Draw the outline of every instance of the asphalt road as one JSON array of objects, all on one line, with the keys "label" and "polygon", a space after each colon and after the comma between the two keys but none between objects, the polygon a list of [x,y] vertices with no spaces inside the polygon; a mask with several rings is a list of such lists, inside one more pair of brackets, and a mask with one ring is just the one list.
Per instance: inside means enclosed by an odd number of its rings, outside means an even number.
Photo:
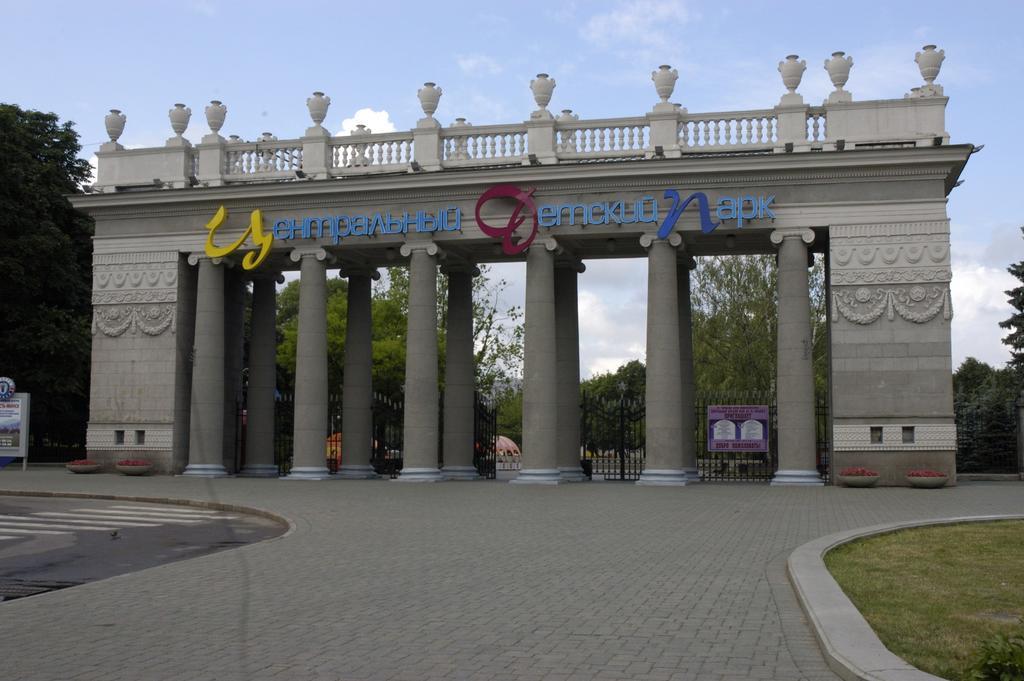
[{"label": "asphalt road", "polygon": [[269,519],[240,513],[215,511],[203,508],[133,502],[58,498],[9,497],[0,496],[0,601],[10,600],[139,570],[168,562],[182,560],[282,535],[286,528]]}]

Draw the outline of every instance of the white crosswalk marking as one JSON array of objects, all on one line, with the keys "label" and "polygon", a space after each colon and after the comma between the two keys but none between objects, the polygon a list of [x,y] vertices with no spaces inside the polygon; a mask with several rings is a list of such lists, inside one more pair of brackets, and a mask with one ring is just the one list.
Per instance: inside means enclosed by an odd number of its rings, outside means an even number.
[{"label": "white crosswalk marking", "polygon": [[46,530],[41,530],[37,529],[33,530],[10,528],[4,528],[3,532],[7,533],[22,534],[34,534],[57,535],[62,535],[73,534],[68,531]]},{"label": "white crosswalk marking", "polygon": [[140,511],[163,512],[177,514],[201,515],[206,516],[219,515],[218,511],[185,509],[175,508],[157,508],[150,506],[114,505],[107,508],[130,511]]},{"label": "white crosswalk marking", "polygon": [[[70,524],[97,525],[109,525],[113,527],[159,527],[161,522],[154,520],[147,522],[134,522],[118,521],[103,519],[88,520],[78,519],[67,519],[61,518],[58,522]],[[46,521],[46,518],[41,518],[36,515],[27,516],[15,515],[0,515],[0,521],[5,520],[21,520]]]},{"label": "white crosswalk marking", "polygon": [[153,517],[152,516],[144,518],[136,515],[125,515],[105,513],[100,511],[95,511],[83,510],[74,512],[40,512],[33,515],[57,518],[68,518],[89,519],[98,521],[111,520],[139,521],[144,519],[154,522],[174,524],[189,525],[199,524],[206,521],[203,519],[188,519]]},{"label": "white crosswalk marking", "polygon": [[[91,512],[98,513],[104,513],[128,515],[136,515],[140,517],[147,517],[154,516],[162,518],[176,518],[192,520],[204,520],[225,518],[233,520],[234,516],[227,515],[217,512],[192,512],[184,514],[179,511],[150,510],[140,511],[131,511],[115,510],[112,508],[105,508],[103,509],[92,509]],[[87,511],[90,509],[73,509],[77,511]]]},{"label": "white crosswalk marking", "polygon": [[39,519],[34,522],[7,521],[0,515],[0,531],[8,531],[12,528],[29,528],[63,530],[94,530],[107,531],[118,528],[113,525],[98,526],[92,525],[72,525],[49,522]]}]

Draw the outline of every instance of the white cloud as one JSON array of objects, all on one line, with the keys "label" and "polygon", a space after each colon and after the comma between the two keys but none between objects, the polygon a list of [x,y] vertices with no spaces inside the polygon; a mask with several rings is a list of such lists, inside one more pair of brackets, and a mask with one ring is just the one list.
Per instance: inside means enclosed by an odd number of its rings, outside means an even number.
[{"label": "white cloud", "polygon": [[98,157],[96,154],[92,154],[88,160],[91,168],[90,175],[86,183],[87,184],[92,185],[96,183],[98,175]]},{"label": "white cloud", "polygon": [[1021,284],[1004,270],[976,263],[961,266],[954,265],[951,285],[954,315],[952,329],[953,368],[957,367],[967,357],[973,357],[998,367],[1009,359],[1009,350],[1000,340],[1007,333],[998,326],[999,322],[1009,318],[1013,312],[1004,291]]},{"label": "white cloud", "polygon": [[503,71],[502,65],[489,56],[481,54],[474,54],[472,55],[461,55],[456,58],[457,64],[463,73],[471,76],[496,75]]},{"label": "white cloud", "polygon": [[372,132],[377,133],[394,132],[396,128],[389,115],[388,111],[384,110],[379,111],[366,107],[356,111],[351,118],[345,118],[342,122],[342,128],[336,135],[350,134],[355,129],[357,124],[362,124],[367,126]]},{"label": "white cloud", "polygon": [[629,0],[621,3],[613,10],[592,16],[580,30],[581,36],[590,43],[597,46],[612,45],[643,45],[652,50],[665,49],[677,40],[672,31],[684,25],[691,19],[690,13],[683,3],[678,0]]}]

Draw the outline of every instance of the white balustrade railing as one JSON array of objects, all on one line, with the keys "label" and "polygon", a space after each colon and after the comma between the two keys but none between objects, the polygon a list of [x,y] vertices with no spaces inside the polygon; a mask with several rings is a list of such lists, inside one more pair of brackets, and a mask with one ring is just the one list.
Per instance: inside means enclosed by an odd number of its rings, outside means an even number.
[{"label": "white balustrade railing", "polygon": [[775,111],[769,109],[738,112],[728,112],[693,114],[683,114],[678,128],[678,143],[683,152],[701,152],[724,151],[751,148],[765,149],[773,147],[777,137],[777,117]]},{"label": "white balustrade railing", "polygon": [[388,171],[407,168],[414,159],[414,144],[412,134],[407,132],[397,132],[378,134],[364,134],[332,138],[330,146],[330,166],[333,174],[342,174],[352,172],[363,173],[375,170]]},{"label": "white balustrade railing", "polygon": [[628,157],[643,157],[645,151],[649,146],[650,127],[645,117],[635,117],[633,118],[601,119],[577,121],[557,121],[556,126],[555,152],[558,158],[567,160],[578,159],[608,159]]},{"label": "white balustrade railing", "polygon": [[826,138],[826,110],[822,107],[812,107],[808,109],[807,120],[807,139],[812,143],[822,143]]},{"label": "white balustrade railing", "polygon": [[301,170],[303,153],[301,140],[290,140],[282,141],[267,141],[240,143],[233,143],[226,146],[224,154],[224,173],[230,181],[252,178],[265,179],[279,177],[293,177],[296,170]]},{"label": "white balustrade railing", "polygon": [[528,155],[527,130],[525,124],[515,125],[464,126],[443,129],[441,133],[442,151],[442,166],[447,167],[490,165],[499,165],[518,162]]},{"label": "white balustrade railing", "polygon": [[946,96],[935,81],[945,54],[930,44],[914,56],[925,82],[900,99],[857,101],[845,87],[853,61],[836,52],[825,64],[835,88],[822,106],[808,106],[797,90],[807,63],[790,54],[778,67],[786,92],[775,106],[759,110],[693,113],[669,104],[679,74],[665,65],[650,76],[660,100],[647,115],[580,121],[568,108],[556,119],[548,109],[556,81],[541,73],[530,85],[537,107],[526,123],[474,126],[459,118],[451,127],[442,127],[434,116],[443,90],[430,82],[416,92],[425,116],[412,131],[372,134],[361,124],[353,135],[332,138],[323,126],[331,99],[318,91],[306,100],[313,126],[302,139],[278,141],[268,132],[257,142],[226,141],[218,135],[225,121],[226,107],[217,100],[204,109],[211,132],[197,148],[183,138],[191,113],[181,104],[168,113],[175,135],[165,147],[125,150],[118,142],[127,118],[115,109],[103,119],[110,141],[100,145],[96,192],[158,186],[174,189],[273,179],[315,179],[379,172],[431,172],[451,168],[560,163],[658,157],[671,158],[684,154],[751,152],[796,153],[842,149],[931,146],[949,143],[945,122]]}]

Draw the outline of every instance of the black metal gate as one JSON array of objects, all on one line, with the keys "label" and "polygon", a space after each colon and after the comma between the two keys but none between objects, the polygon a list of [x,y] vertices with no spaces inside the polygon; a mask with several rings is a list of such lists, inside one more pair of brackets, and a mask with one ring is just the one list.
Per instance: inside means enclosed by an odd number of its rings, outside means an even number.
[{"label": "black metal gate", "polygon": [[496,479],[497,410],[495,406],[484,399],[479,393],[475,393],[474,408],[474,453],[473,462],[479,474],[486,479]]},{"label": "black metal gate", "polygon": [[582,465],[588,476],[600,475],[606,480],[638,480],[644,468],[645,458],[645,400],[622,395],[617,399],[604,399],[598,396],[583,394],[581,407],[581,436],[583,451]]},{"label": "black metal gate", "polygon": [[[761,482],[770,481],[777,468],[777,412],[775,396],[769,392],[749,391],[698,395],[695,401],[697,466],[702,481],[746,481]],[[708,405],[767,405],[769,409],[769,452],[748,452],[708,451]]]},{"label": "black metal gate", "polygon": [[274,423],[275,427],[274,434],[274,444],[275,462],[278,468],[279,475],[283,476],[289,474],[292,464],[294,422],[294,396],[290,393],[279,393],[275,397]]},{"label": "black metal gate", "polygon": [[373,445],[371,455],[371,465],[377,474],[396,479],[403,466],[404,404],[403,398],[386,396],[378,393],[374,393],[373,409]]}]

